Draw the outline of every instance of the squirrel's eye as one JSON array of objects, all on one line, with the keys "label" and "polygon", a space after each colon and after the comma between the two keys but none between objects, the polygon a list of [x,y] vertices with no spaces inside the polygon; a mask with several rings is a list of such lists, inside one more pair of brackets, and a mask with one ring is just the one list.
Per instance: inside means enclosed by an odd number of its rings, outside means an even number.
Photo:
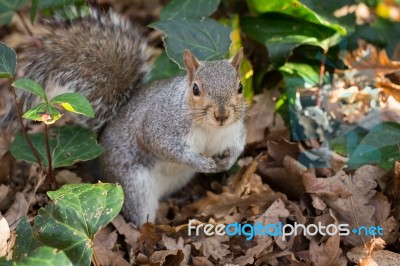
[{"label": "squirrel's eye", "polygon": [[243,87],[241,82],[240,81],[238,88],[238,94],[241,94],[243,90]]},{"label": "squirrel's eye", "polygon": [[195,96],[199,96],[200,94],[200,90],[197,84],[195,83],[193,86],[193,93]]}]

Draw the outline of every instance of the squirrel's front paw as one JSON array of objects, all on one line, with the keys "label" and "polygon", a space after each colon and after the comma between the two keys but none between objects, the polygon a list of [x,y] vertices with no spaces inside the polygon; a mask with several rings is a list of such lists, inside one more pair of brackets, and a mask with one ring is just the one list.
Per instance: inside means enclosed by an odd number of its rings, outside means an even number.
[{"label": "squirrel's front paw", "polygon": [[199,165],[198,166],[198,172],[205,173],[214,173],[218,172],[219,167],[213,158],[208,158],[206,157],[204,161]]},{"label": "squirrel's front paw", "polygon": [[231,151],[227,150],[222,153],[223,154],[217,155],[212,157],[217,165],[218,169],[218,171],[224,171],[229,170],[232,166],[234,162],[234,159],[230,156],[230,152]]}]

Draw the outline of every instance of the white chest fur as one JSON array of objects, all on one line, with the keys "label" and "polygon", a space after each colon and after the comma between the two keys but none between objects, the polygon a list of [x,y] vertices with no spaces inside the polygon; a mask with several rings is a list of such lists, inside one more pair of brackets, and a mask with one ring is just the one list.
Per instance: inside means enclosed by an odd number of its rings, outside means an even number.
[{"label": "white chest fur", "polygon": [[187,143],[191,151],[200,153],[206,156],[211,156],[219,154],[223,152],[228,148],[233,149],[243,146],[243,128],[244,126],[242,122],[237,122],[226,127],[222,128],[215,128],[193,127],[190,131],[188,137]]}]

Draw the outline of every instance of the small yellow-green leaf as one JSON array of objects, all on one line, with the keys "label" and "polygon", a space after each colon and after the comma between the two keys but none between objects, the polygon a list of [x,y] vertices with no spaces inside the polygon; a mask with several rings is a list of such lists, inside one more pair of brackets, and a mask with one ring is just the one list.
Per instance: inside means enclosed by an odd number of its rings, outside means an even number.
[{"label": "small yellow-green leaf", "polygon": [[75,93],[66,93],[57,96],[53,98],[50,102],[50,103],[55,105],[59,105],[66,110],[70,112],[81,114],[93,118],[94,116],[94,111],[91,105],[87,99],[83,96],[79,94]]},{"label": "small yellow-green leaf", "polygon": [[52,124],[59,119],[62,115],[59,111],[52,106],[46,103],[42,103],[31,109],[26,112],[22,117],[26,119],[33,120],[46,123],[47,124]]},{"label": "small yellow-green leaf", "polygon": [[47,102],[47,97],[44,88],[39,84],[35,81],[28,79],[18,79],[20,80],[16,80],[12,85],[17,88],[20,89],[30,92],[38,96],[42,99]]}]

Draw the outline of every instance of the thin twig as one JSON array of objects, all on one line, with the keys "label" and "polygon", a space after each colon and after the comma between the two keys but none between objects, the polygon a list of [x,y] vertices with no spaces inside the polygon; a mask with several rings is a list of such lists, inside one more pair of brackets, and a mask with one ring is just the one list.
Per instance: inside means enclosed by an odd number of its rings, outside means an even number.
[{"label": "thin twig", "polygon": [[38,189],[43,183],[43,182],[45,179],[42,171],[40,169],[38,172],[37,181],[36,185],[35,185],[31,195],[29,199],[29,200],[25,214],[26,215],[28,214],[29,208],[32,202],[33,198],[35,195]]},{"label": "thin twig", "polygon": [[101,265],[98,260],[96,254],[95,250],[93,248],[92,263],[96,266],[100,266]]},{"label": "thin twig", "polygon": [[19,10],[17,11],[16,12],[18,16],[22,22],[24,26],[24,27],[30,36],[33,36],[33,33],[25,20],[25,19],[21,12]]},{"label": "thin twig", "polygon": [[47,172],[48,176],[52,182],[53,181],[54,181],[53,175],[52,162],[52,157],[50,152],[49,141],[48,133],[49,129],[47,124],[45,122],[45,142],[46,150],[48,161],[48,165]]},{"label": "thin twig", "polygon": [[33,153],[34,156],[41,170],[42,166],[42,162],[38,153],[31,140],[28,135],[23,123],[22,116],[19,104],[19,101],[16,92],[15,88],[12,86],[11,85],[14,96],[14,100],[16,108],[18,119],[21,129],[25,139]]}]

